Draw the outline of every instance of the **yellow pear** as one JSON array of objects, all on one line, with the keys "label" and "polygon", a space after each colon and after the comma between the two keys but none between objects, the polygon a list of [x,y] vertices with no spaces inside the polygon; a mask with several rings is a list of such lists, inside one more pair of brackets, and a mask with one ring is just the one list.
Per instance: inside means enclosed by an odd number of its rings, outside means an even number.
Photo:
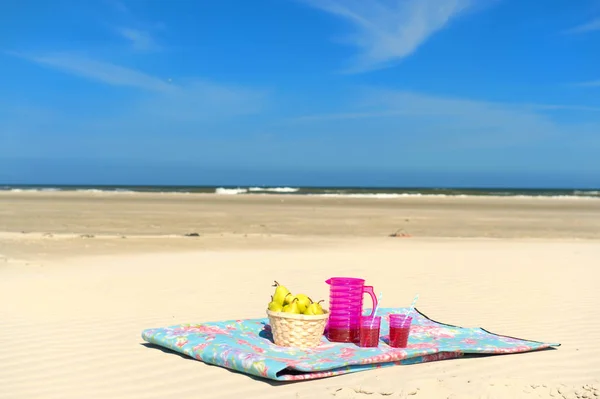
[{"label": "yellow pear", "polygon": [[283,310],[283,306],[279,302],[275,302],[273,299],[273,296],[271,296],[272,301],[269,303],[268,308],[271,311],[276,312],[280,312]]},{"label": "yellow pear", "polygon": [[298,300],[298,305],[300,309],[300,310],[303,314],[305,311],[312,302],[312,301],[309,297],[304,294],[297,294],[296,297]]},{"label": "yellow pear", "polygon": [[324,314],[324,311],[321,304],[319,304],[325,300],[321,300],[315,304],[315,314],[320,315],[320,314]]},{"label": "yellow pear", "polygon": [[280,285],[276,280],[274,286],[276,287],[275,292],[273,296],[273,301],[278,303],[282,305],[283,307],[284,303],[284,300],[289,293],[290,293],[288,289],[284,286]]},{"label": "yellow pear", "polygon": [[324,300],[314,303],[314,302],[310,304],[307,308],[305,312],[305,314],[312,315],[320,315],[324,314],[324,312],[321,305],[319,304]]},{"label": "yellow pear", "polygon": [[314,315],[313,310],[315,309],[309,305],[305,310],[303,313],[305,315]]},{"label": "yellow pear", "polygon": [[290,293],[289,293],[285,296],[283,304],[286,305],[288,305],[292,303],[292,302],[298,298]]},{"label": "yellow pear", "polygon": [[291,303],[283,307],[283,312],[290,313],[299,314],[301,313],[299,307],[297,303],[297,299],[294,299]]}]

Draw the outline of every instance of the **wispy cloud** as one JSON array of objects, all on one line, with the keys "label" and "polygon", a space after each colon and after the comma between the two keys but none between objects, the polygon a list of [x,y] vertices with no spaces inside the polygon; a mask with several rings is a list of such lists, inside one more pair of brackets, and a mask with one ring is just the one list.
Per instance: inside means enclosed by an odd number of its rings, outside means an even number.
[{"label": "wispy cloud", "polygon": [[571,28],[565,31],[565,33],[577,34],[578,33],[584,33],[592,31],[600,30],[600,18],[597,18],[593,20],[578,26]]},{"label": "wispy cloud", "polygon": [[[473,119],[490,119],[491,124],[493,120],[502,121],[506,113],[522,113],[530,115],[547,111],[578,111],[595,113],[600,111],[600,107],[562,104],[524,103],[511,103],[495,102],[437,95],[431,95],[418,92],[377,88],[367,88],[356,94],[356,100],[353,108],[358,110],[354,112],[346,112],[311,115],[295,118],[297,120],[356,119],[401,116],[416,117],[425,116],[454,117]],[[493,114],[498,117],[489,118]],[[485,114],[485,118],[481,117],[480,114]]]},{"label": "wispy cloud", "polygon": [[292,121],[305,122],[317,121],[336,120],[350,120],[355,119],[376,118],[380,118],[398,116],[405,113],[402,111],[398,111],[389,110],[385,111],[356,112],[348,112],[334,113],[322,114],[308,115],[297,117],[291,119]]},{"label": "wispy cloud", "polygon": [[[396,94],[402,93],[405,97],[401,107],[385,106],[379,110],[369,111],[345,112],[308,115],[291,118],[292,121],[301,122],[305,122],[335,120],[346,120],[401,117],[404,116],[415,117],[421,115],[421,112],[413,113],[413,109],[407,108],[405,102],[411,101],[415,99],[428,102],[441,100],[444,105],[452,104],[454,106],[461,102],[463,108],[473,108],[471,111],[475,112],[474,107],[481,107],[485,106],[488,110],[493,109],[497,111],[503,109],[506,111],[513,112],[517,111],[521,112],[549,111],[567,111],[600,112],[600,107],[596,107],[576,105],[546,104],[515,104],[491,103],[478,101],[459,99],[454,99],[423,95],[418,93],[400,92],[396,92]],[[431,115],[437,117],[440,113],[441,106],[432,110]],[[463,113],[463,118],[470,113]]]},{"label": "wispy cloud", "polygon": [[114,21],[107,26],[108,30],[115,33],[130,44],[132,50],[139,52],[146,52],[162,50],[162,46],[157,42],[157,32],[165,29],[164,23],[156,21],[150,22],[139,18],[125,3],[118,0],[105,0],[111,8],[117,12],[113,19]]},{"label": "wispy cloud", "polygon": [[136,88],[151,93],[138,103],[130,105],[129,112],[135,113],[133,119],[144,120],[144,118],[169,122],[184,122],[204,120],[236,115],[247,115],[259,112],[265,104],[267,94],[264,90],[215,83],[196,78],[180,79],[161,78],[147,74],[141,71],[110,63],[91,59],[67,53],[56,53],[45,55],[30,55],[14,54],[34,63],[97,82],[113,86]]},{"label": "wispy cloud", "polygon": [[348,43],[361,49],[357,58],[347,72],[354,73],[390,67],[415,51],[431,36],[445,27],[462,13],[475,5],[475,0],[406,0],[402,1],[390,0],[302,0],[309,5],[344,19],[352,24],[356,30],[355,34],[347,39]]},{"label": "wispy cloud", "polygon": [[117,28],[116,30],[119,35],[128,41],[129,41],[133,49],[137,51],[141,51],[145,52],[150,51],[156,51],[160,49],[160,47],[149,32],[137,29],[129,28]]},{"label": "wispy cloud", "polygon": [[127,14],[130,12],[128,7],[122,2],[117,0],[108,0],[109,4],[110,4],[118,11],[122,13]]},{"label": "wispy cloud", "polygon": [[321,126],[338,131],[352,132],[369,131],[375,134],[383,132],[405,138],[418,148],[439,148],[457,149],[478,148],[503,148],[526,145],[547,140],[570,137],[569,141],[574,139],[572,135],[581,130],[581,126],[569,124],[556,117],[558,112],[579,112],[581,122],[587,120],[596,124],[600,121],[599,114],[600,108],[574,105],[504,103],[435,95],[409,91],[369,88],[356,94],[356,100],[342,112],[308,115],[290,120],[290,123],[313,127]]},{"label": "wispy cloud", "polygon": [[191,124],[202,121],[218,119],[227,119],[231,117],[258,114],[264,109],[269,93],[265,90],[231,85],[219,84],[199,79],[189,79],[180,84],[177,90],[170,91],[159,95],[146,98],[132,108],[139,118],[149,117],[152,121],[163,121],[169,123]]},{"label": "wispy cloud", "polygon": [[68,73],[114,86],[126,86],[153,91],[168,92],[173,90],[174,86],[168,83],[168,79],[161,79],[136,70],[110,63],[95,60],[68,53],[50,53],[52,54],[36,55],[13,54],[35,63],[62,71]]},{"label": "wispy cloud", "polygon": [[[600,112],[600,107],[577,105],[552,104],[524,104],[522,105],[524,108],[528,107],[532,109],[545,110],[550,110],[561,111],[559,110],[568,111],[583,111],[596,112]],[[596,84],[600,85],[600,81]]]},{"label": "wispy cloud", "polygon": [[582,82],[574,84],[575,86],[586,87],[596,87],[600,86],[600,80],[596,80],[594,81],[590,81]]}]

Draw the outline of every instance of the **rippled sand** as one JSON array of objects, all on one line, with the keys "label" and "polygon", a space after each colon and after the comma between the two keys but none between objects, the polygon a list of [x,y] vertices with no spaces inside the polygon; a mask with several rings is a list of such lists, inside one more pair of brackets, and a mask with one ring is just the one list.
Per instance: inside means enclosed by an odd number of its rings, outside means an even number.
[{"label": "rippled sand", "polygon": [[[383,393],[398,397],[445,398],[592,397],[600,395],[600,324],[599,317],[600,201],[532,199],[406,199],[384,200],[302,198],[286,196],[250,196],[47,193],[0,193],[0,343],[0,398],[288,398],[383,397]],[[418,309],[434,319],[455,325],[482,327],[496,333],[563,344],[558,349],[534,353],[454,360],[374,370],[309,382],[275,385],[142,345],[141,331],[148,327],[246,317],[263,317],[274,278],[296,291],[307,291],[317,298],[328,298],[324,280],[333,275],[361,276],[385,295],[381,306],[408,306],[416,293],[420,294]],[[388,237],[399,229],[399,237]]]}]

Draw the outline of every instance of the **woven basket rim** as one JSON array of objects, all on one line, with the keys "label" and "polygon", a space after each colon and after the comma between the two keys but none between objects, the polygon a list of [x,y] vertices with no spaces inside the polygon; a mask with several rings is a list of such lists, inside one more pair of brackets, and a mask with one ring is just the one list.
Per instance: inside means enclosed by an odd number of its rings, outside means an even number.
[{"label": "woven basket rim", "polygon": [[289,319],[302,320],[321,320],[329,318],[329,311],[324,310],[324,314],[320,315],[310,315],[298,314],[282,312],[277,312],[271,311],[267,309],[267,314],[270,316]]}]

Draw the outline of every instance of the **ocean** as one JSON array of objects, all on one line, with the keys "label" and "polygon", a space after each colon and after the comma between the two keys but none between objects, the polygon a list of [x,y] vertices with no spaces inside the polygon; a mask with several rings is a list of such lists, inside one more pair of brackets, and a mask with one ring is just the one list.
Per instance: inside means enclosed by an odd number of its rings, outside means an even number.
[{"label": "ocean", "polygon": [[600,189],[524,189],[504,188],[500,189],[476,188],[429,188],[407,187],[278,187],[256,186],[139,186],[135,185],[119,186],[55,185],[0,185],[0,191],[23,192],[41,192],[68,191],[102,193],[176,193],[199,194],[238,195],[297,195],[333,197],[368,198],[391,198],[436,196],[437,197],[466,197],[473,196],[518,197],[571,198],[592,199],[600,199]]}]

